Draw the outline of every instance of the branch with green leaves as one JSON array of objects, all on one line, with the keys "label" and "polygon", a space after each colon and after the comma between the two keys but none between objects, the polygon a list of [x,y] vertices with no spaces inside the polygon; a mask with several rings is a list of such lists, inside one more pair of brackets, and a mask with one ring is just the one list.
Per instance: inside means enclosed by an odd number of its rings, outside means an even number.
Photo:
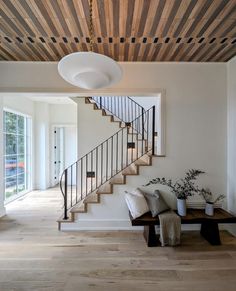
[{"label": "branch with green leaves", "polygon": [[172,179],[160,178],[155,178],[151,180],[145,185],[143,186],[148,186],[154,184],[160,184],[169,187],[172,193],[174,193],[178,199],[186,199],[190,196],[193,196],[194,194],[199,192],[199,188],[195,185],[195,181],[196,181],[198,176],[201,174],[206,173],[202,171],[194,169],[190,169],[185,173],[185,177],[180,179],[175,182],[172,181]]}]

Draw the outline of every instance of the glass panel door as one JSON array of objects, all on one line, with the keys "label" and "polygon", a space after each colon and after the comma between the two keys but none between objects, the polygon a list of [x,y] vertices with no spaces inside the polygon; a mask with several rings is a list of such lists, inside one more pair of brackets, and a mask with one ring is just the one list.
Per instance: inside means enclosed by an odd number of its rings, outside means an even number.
[{"label": "glass panel door", "polygon": [[22,194],[27,190],[29,190],[30,182],[29,176],[30,168],[30,163],[29,163],[31,154],[29,150],[30,148],[29,144],[31,140],[30,137],[30,132],[28,129],[30,121],[27,117],[21,115],[6,111],[4,111],[4,152],[5,160],[4,158],[5,168],[5,200],[9,200],[13,198],[17,195]]}]

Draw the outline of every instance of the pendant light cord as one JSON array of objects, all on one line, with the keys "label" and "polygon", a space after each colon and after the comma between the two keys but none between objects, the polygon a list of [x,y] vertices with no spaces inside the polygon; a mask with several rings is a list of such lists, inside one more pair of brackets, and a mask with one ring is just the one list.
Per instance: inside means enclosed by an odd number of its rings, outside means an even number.
[{"label": "pendant light cord", "polygon": [[90,51],[93,52],[94,48],[94,31],[93,18],[92,20],[93,14],[93,0],[90,0],[89,3],[89,18],[90,16],[89,23],[89,27],[90,41],[89,46],[90,44]]}]

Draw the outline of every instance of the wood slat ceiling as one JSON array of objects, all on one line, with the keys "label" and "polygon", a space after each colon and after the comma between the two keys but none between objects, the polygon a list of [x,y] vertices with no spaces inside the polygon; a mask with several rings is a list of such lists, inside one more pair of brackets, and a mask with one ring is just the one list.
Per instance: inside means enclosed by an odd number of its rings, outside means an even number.
[{"label": "wood slat ceiling", "polygon": [[[236,0],[94,0],[95,51],[109,56],[118,61],[169,61],[226,62],[236,54]],[[89,5],[88,0],[0,0],[0,60],[27,61],[57,61],[69,53],[88,50],[89,34],[88,28],[89,20]]]}]

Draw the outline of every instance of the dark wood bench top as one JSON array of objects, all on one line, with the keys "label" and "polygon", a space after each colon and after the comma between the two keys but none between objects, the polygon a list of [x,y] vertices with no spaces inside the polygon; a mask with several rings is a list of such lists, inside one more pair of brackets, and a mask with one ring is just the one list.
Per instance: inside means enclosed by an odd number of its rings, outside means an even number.
[{"label": "dark wood bench top", "polygon": [[[214,216],[209,216],[205,214],[205,210],[203,209],[189,209],[188,207],[187,211],[187,215],[185,217],[181,217],[181,223],[184,224],[196,224],[211,220],[217,223],[236,223],[236,217],[228,212],[220,208],[218,208],[214,209]],[[159,225],[159,221],[158,216],[153,218],[150,212],[149,212],[134,220],[130,213],[130,215],[131,222],[133,226],[158,225]]]}]

